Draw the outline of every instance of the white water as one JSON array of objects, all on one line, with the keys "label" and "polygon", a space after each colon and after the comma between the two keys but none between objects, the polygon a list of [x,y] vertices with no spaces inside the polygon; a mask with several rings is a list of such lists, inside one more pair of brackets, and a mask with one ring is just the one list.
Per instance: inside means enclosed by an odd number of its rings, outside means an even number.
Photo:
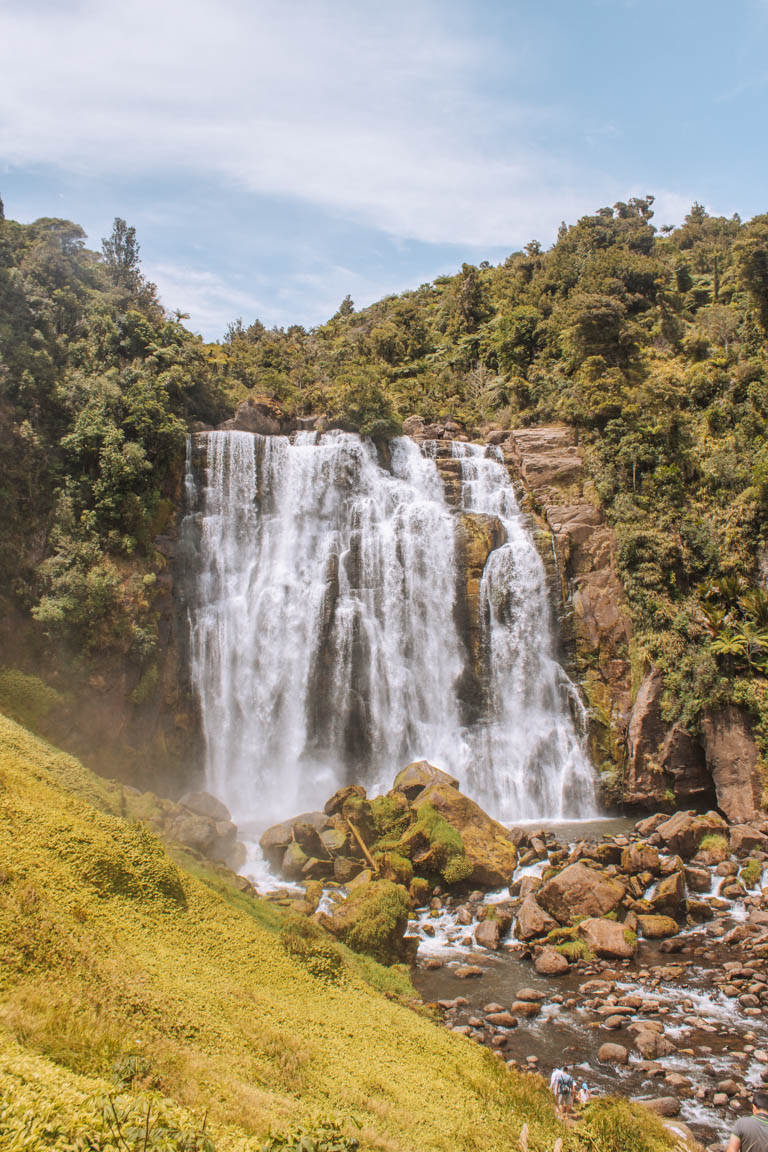
[{"label": "white water", "polygon": [[191,679],[199,700],[205,742],[207,787],[226,802],[244,834],[322,803],[339,784],[354,781],[385,791],[402,766],[422,756],[456,775],[468,792],[500,819],[584,817],[594,812],[591,772],[572,718],[577,693],[552,657],[544,571],[502,465],[463,445],[464,507],[500,516],[509,541],[490,555],[481,595],[489,614],[490,684],[486,715],[469,728],[462,727],[456,687],[466,655],[454,616],[456,513],[447,505],[436,464],[407,438],[391,442],[391,472],[379,466],[373,445],[341,432],[266,438],[240,432],[215,432],[191,437],[187,471],[188,513],[182,535],[189,569],[188,602]]}]

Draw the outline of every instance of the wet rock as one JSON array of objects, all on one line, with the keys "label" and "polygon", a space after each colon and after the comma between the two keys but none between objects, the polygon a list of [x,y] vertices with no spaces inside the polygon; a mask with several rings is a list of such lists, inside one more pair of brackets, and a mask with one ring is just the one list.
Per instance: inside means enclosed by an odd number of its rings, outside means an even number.
[{"label": "wet rock", "polygon": [[434,783],[440,783],[458,790],[459,786],[458,781],[447,773],[430,764],[425,760],[411,763],[399,773],[394,781],[392,791],[403,793],[409,801],[415,800],[425,789]]},{"label": "wet rock", "polygon": [[511,1014],[515,1016],[520,1016],[530,1018],[537,1016],[541,1010],[541,1006],[538,1002],[520,1001],[515,1001],[511,1006]]},{"label": "wet rock", "polygon": [[674,1051],[676,1046],[661,1033],[646,1027],[636,1033],[634,1037],[634,1044],[643,1057],[654,1060],[660,1059]]},{"label": "wet rock", "polygon": [[706,836],[727,834],[727,824],[716,812],[709,812],[703,815],[698,815],[692,811],[682,811],[675,814],[657,827],[656,832],[670,852],[678,854],[685,859],[690,859],[696,852],[701,842]]},{"label": "wet rock", "polygon": [[737,1095],[740,1090],[740,1084],[731,1078],[727,1078],[717,1083],[716,1088],[717,1093],[725,1094],[729,1098]]},{"label": "wet rock", "polygon": [[520,1001],[537,1003],[541,1003],[547,999],[547,994],[535,988],[523,988],[518,991],[516,999]]},{"label": "wet rock", "polygon": [[598,1060],[602,1063],[617,1065],[627,1065],[629,1058],[629,1054],[627,1048],[622,1045],[614,1043],[606,1042],[600,1048],[598,1052]]},{"label": "wet rock", "polygon": [[657,848],[644,842],[637,842],[623,849],[621,856],[621,867],[623,871],[632,874],[647,872],[655,873],[659,867],[659,853]]},{"label": "wet rock", "polygon": [[534,964],[536,972],[543,975],[554,976],[563,975],[569,971],[569,964],[566,958],[561,954],[552,946],[545,946],[536,957]]},{"label": "wet rock", "polygon": [[656,939],[674,936],[678,931],[678,924],[672,917],[661,915],[639,915],[637,919],[640,932],[645,939]]},{"label": "wet rock", "polygon": [[673,917],[680,914],[685,897],[685,882],[683,872],[676,871],[660,880],[650,896],[649,901],[657,915]]},{"label": "wet rock", "polygon": [[491,1014],[500,1013],[505,1011],[505,1006],[495,1002],[491,1002],[483,1007],[484,1014]]},{"label": "wet rock", "polygon": [[519,893],[520,897],[524,899],[530,895],[534,895],[540,888],[543,882],[541,878],[529,875],[522,877],[520,882]]},{"label": "wet rock", "polygon": [[618,1030],[622,1028],[625,1022],[625,1018],[621,1015],[613,1014],[604,1018],[602,1022],[603,1026],[604,1027],[609,1030]]},{"label": "wet rock", "polygon": [[745,824],[733,825],[729,830],[730,846],[731,851],[737,856],[749,855],[752,851],[757,850],[768,852],[768,837],[751,825]]},{"label": "wet rock", "polygon": [[495,951],[499,948],[501,935],[499,922],[494,919],[487,919],[482,921],[476,926],[474,934],[476,943],[481,946],[489,949]]},{"label": "wet rock", "polygon": [[533,896],[528,896],[523,902],[519,910],[515,930],[517,937],[522,940],[528,940],[545,935],[558,927],[558,922],[544,910]]},{"label": "wet rock", "polygon": [[506,1011],[491,1013],[486,1016],[486,1021],[495,1027],[514,1028],[518,1026],[518,1018]]},{"label": "wet rock", "polygon": [[688,865],[684,869],[684,873],[686,885],[692,891],[700,893],[708,892],[711,886],[711,874],[707,868]]},{"label": "wet rock", "polygon": [[597,917],[593,917],[582,921],[578,926],[578,931],[591,951],[596,955],[607,958],[624,959],[630,959],[635,953],[637,944],[636,937],[623,925],[615,921]]},{"label": "wet rock", "polygon": [[460,965],[454,969],[454,974],[457,978],[462,979],[479,978],[484,975],[484,969],[477,965]]},{"label": "wet rock", "polygon": [[680,1113],[681,1107],[680,1101],[675,1097],[671,1096],[651,1098],[645,1097],[635,1097],[634,1101],[641,1104],[658,1115],[665,1117],[675,1117]]},{"label": "wet rock", "polygon": [[562,924],[566,923],[576,916],[601,917],[617,908],[625,896],[625,890],[622,884],[581,863],[575,863],[568,866],[545,884],[540,890],[536,897],[538,905]]}]

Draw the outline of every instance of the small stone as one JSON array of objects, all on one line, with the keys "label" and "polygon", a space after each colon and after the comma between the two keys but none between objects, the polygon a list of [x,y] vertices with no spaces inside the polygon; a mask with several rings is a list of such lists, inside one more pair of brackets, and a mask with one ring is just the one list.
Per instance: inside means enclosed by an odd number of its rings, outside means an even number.
[{"label": "small stone", "polygon": [[484,975],[484,969],[476,965],[459,965],[454,971],[454,975],[460,979],[479,978]]},{"label": "small stone", "polygon": [[598,1052],[598,1060],[602,1063],[625,1065],[628,1063],[629,1055],[628,1050],[622,1045],[607,1042],[602,1045]]},{"label": "small stone", "polygon": [[569,970],[569,964],[566,958],[561,954],[552,946],[545,946],[537,956],[534,965],[536,972],[542,975],[556,976],[566,974]]},{"label": "small stone", "polygon": [[518,991],[516,998],[519,1001],[525,1001],[535,1003],[540,1003],[546,1000],[547,998],[546,994],[537,989],[529,988],[523,988]]}]

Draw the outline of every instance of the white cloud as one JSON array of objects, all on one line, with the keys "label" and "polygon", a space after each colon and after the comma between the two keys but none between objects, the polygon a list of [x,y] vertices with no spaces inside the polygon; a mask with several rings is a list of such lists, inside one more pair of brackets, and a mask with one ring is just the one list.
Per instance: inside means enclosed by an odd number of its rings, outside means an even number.
[{"label": "white cloud", "polygon": [[263,194],[305,200],[394,235],[432,243],[519,244],[536,235],[546,240],[564,214],[570,219],[604,201],[609,180],[576,172],[535,143],[537,132],[552,121],[553,112],[489,98],[486,80],[526,68],[505,43],[503,60],[496,46],[461,27],[461,10],[432,0],[393,0],[387,5],[348,0],[324,6],[307,0],[128,0],[120,5],[84,0],[45,8],[6,2],[0,51],[0,156],[14,164],[52,163],[87,173],[136,174],[176,171],[190,181],[205,173]]}]

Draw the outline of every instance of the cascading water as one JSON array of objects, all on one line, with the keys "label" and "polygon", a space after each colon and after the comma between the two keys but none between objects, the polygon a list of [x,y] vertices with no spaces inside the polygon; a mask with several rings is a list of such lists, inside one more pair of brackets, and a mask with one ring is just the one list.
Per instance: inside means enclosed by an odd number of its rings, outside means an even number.
[{"label": "cascading water", "polygon": [[508,542],[492,552],[483,575],[481,602],[485,606],[489,669],[485,714],[465,725],[457,688],[468,654],[456,620],[456,512],[449,507],[434,459],[405,437],[391,442],[388,468],[381,467],[373,445],[347,433],[299,433],[292,439],[215,431],[191,437],[187,468],[188,512],[181,536],[190,574],[187,597],[191,677],[201,708],[208,788],[226,802],[245,837],[272,822],[322,803],[337,785],[354,781],[385,790],[400,767],[421,756],[455,774],[465,788],[500,819],[579,817],[593,813],[591,773],[571,716],[577,693],[551,655],[545,574],[502,464],[474,446],[458,445],[464,508],[500,517]]},{"label": "cascading water", "polygon": [[554,658],[545,570],[517,501],[509,475],[497,450],[456,442],[452,446],[453,456],[461,461],[461,501],[463,509],[497,516],[505,528],[506,542],[490,554],[483,573],[481,592],[489,627],[490,682],[484,723],[477,725],[471,741],[472,752],[467,771],[469,789],[490,798],[489,808],[508,820],[525,820],[546,817],[581,816],[594,811],[593,774],[582,744],[587,719],[577,691],[561,666]]}]

